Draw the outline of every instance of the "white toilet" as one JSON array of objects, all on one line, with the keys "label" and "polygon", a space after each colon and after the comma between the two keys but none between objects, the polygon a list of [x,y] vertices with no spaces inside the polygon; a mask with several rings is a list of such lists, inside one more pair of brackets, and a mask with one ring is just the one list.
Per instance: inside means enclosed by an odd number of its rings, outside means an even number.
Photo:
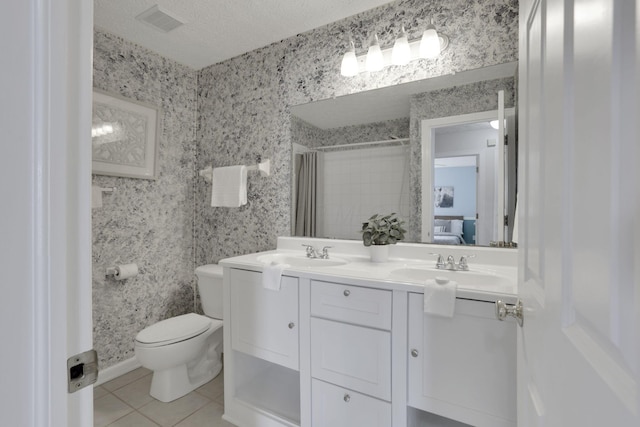
[{"label": "white toilet", "polygon": [[219,374],[222,368],[221,355],[223,349],[222,318],[223,269],[215,263],[196,268],[198,287],[205,316],[190,313],[161,321],[140,331],[135,338],[135,354],[142,366],[153,371],[150,395],[163,402],[170,402],[185,395],[209,381]]}]

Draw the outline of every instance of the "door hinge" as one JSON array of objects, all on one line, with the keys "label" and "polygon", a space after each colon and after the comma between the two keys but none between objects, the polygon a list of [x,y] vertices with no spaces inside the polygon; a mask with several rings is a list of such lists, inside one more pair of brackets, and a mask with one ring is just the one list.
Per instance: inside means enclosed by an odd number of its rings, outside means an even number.
[{"label": "door hinge", "polygon": [[68,393],[72,393],[96,382],[98,377],[98,360],[97,353],[94,349],[70,357],[67,361]]},{"label": "door hinge", "polygon": [[508,219],[508,215],[505,215],[504,218],[504,226],[508,226],[509,224]]}]

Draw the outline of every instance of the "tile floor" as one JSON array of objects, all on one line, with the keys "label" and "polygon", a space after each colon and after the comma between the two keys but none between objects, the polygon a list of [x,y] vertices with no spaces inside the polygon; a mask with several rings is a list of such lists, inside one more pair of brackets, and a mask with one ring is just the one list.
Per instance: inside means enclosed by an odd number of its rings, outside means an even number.
[{"label": "tile floor", "polygon": [[144,368],[139,368],[135,370],[94,388],[94,427],[206,427],[234,427],[234,425],[221,419],[223,412],[224,399],[223,390],[223,372],[211,381],[185,396],[170,403],[164,403],[152,398],[149,394],[152,372]]}]

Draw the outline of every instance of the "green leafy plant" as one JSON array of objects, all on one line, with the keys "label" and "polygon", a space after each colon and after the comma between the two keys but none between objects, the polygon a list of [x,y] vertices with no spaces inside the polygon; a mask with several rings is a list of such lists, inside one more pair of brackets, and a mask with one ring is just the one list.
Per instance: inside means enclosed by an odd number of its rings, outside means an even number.
[{"label": "green leafy plant", "polygon": [[362,235],[364,246],[394,244],[398,241],[404,239],[404,234],[406,230],[402,228],[404,222],[398,219],[395,212],[387,215],[375,214],[362,224]]}]

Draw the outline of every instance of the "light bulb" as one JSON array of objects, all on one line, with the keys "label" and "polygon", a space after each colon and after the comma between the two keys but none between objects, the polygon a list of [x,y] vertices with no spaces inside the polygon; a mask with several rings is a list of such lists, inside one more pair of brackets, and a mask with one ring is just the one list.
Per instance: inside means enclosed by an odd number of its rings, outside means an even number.
[{"label": "light bulb", "polygon": [[379,43],[377,35],[374,35],[374,43],[369,47],[366,58],[366,71],[372,72],[381,70],[384,66],[384,61],[381,49]]},{"label": "light bulb", "polygon": [[349,50],[344,54],[341,65],[341,75],[349,77],[354,76],[358,74],[358,63],[353,42],[351,40]]},{"label": "light bulb", "polygon": [[420,44],[420,57],[423,58],[433,59],[438,57],[441,51],[440,44],[440,40],[434,25],[433,24],[429,24],[423,34]]},{"label": "light bulb", "polygon": [[410,48],[406,32],[403,26],[402,29],[402,33],[400,37],[395,41],[392,52],[392,61],[393,65],[405,65],[409,63],[411,54]]}]

